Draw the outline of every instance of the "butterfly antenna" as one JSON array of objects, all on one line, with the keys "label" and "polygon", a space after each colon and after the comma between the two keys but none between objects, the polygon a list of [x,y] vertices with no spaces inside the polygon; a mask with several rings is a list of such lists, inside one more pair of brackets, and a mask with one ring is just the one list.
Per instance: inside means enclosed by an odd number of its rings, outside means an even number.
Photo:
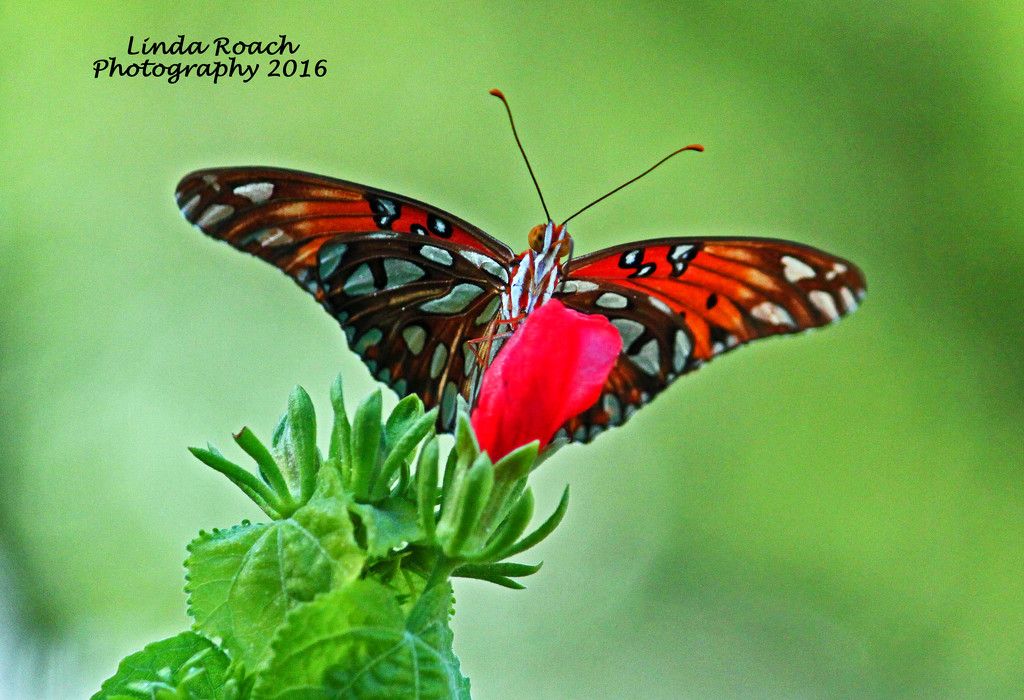
[{"label": "butterfly antenna", "polygon": [[671,153],[640,174],[619,186],[580,209],[560,224],[563,226],[570,220],[574,218],[586,210],[607,198],[622,189],[643,177],[674,156],[685,151],[694,151],[703,152],[704,148],[700,145],[692,144],[679,149]]},{"label": "butterfly antenna", "polygon": [[523,157],[540,199],[548,221],[552,221],[547,208],[539,185],[518,135],[510,107],[504,94],[499,89],[491,89],[490,94],[500,99],[503,103],[508,114],[514,137]]}]

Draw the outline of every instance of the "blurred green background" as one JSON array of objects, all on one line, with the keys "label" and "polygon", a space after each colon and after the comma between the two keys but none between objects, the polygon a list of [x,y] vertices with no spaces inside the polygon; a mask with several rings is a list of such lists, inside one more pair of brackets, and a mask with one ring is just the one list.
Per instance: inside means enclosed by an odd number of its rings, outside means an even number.
[{"label": "blurred green background", "polygon": [[[328,383],[341,369],[353,401],[374,386],[332,319],[275,269],[201,236],[181,219],[171,196],[178,178],[195,168],[249,163],[299,168],[399,191],[461,215],[520,250],[542,213],[491,87],[506,91],[553,214],[563,217],[683,144],[701,142],[707,153],[686,154],[574,222],[578,253],[635,239],[671,235],[769,235],[807,242],[856,261],[869,277],[869,298],[858,313],[828,331],[757,344],[680,381],[630,422],[586,447],[567,447],[535,475],[541,509],[552,509],[565,482],[574,490],[567,522],[539,551],[546,567],[518,594],[470,580],[457,582],[456,648],[477,698],[1024,698],[1024,520],[1022,220],[1024,8],[1019,2],[676,2],[589,3],[345,2],[306,6],[261,2],[0,4],[0,286],[0,484],[0,698],[70,698],[90,695],[122,656],[187,625],[182,585],[184,544],[199,530],[262,515],[238,491],[187,455],[185,446],[211,440],[226,449],[242,424],[268,435],[295,383],[310,390],[325,421]],[[267,58],[252,82],[92,77],[93,60],[126,54],[128,36],[170,41],[183,32],[187,41],[288,39],[301,44],[299,59],[327,59],[326,78],[266,78]]]}]

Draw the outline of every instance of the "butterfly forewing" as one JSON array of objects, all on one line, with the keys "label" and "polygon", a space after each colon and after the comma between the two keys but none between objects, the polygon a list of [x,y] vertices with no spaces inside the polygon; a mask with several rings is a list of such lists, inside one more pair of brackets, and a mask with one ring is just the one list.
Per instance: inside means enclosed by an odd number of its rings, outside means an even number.
[{"label": "butterfly forewing", "polygon": [[467,341],[483,336],[497,312],[499,294],[507,282],[512,253],[508,247],[458,218],[423,203],[380,190],[300,172],[269,168],[229,168],[195,172],[182,179],[175,197],[185,217],[205,233],[278,266],[311,294],[342,324],[350,344],[376,376],[402,394],[417,393],[428,407],[441,403],[443,423],[452,424],[457,394],[470,398],[478,369]]},{"label": "butterfly forewing", "polygon": [[624,347],[594,407],[567,422],[560,438],[587,442],[604,429],[620,424],[678,377],[697,368],[715,356],[756,339],[779,334],[795,333],[829,323],[854,310],[865,292],[864,276],[852,263],[807,246],[773,239],[677,238],[626,244],[577,258],[566,265],[564,286],[555,296],[580,312],[605,314],[620,332]]}]

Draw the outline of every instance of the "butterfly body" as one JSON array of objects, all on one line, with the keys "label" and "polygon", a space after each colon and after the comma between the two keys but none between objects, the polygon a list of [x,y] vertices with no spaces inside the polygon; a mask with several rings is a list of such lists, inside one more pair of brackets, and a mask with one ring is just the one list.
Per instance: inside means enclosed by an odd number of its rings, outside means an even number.
[{"label": "butterfly body", "polygon": [[175,195],[184,216],[202,231],[277,266],[313,295],[341,325],[351,346],[375,376],[400,394],[417,393],[428,406],[441,405],[441,426],[452,425],[459,395],[472,404],[484,369],[525,316],[553,297],[579,312],[605,315],[621,334],[624,347],[595,406],[567,422],[556,438],[587,442],[606,428],[622,423],[674,380],[720,354],[758,338],[823,326],[854,310],[866,291],[863,275],[852,263],[804,245],[779,240],[750,238],[668,238],[626,244],[574,258],[567,228],[550,222],[532,229],[529,248],[518,257],[504,244],[465,221],[421,201],[354,183],[281,168],[244,167],[198,171],[183,178]]}]

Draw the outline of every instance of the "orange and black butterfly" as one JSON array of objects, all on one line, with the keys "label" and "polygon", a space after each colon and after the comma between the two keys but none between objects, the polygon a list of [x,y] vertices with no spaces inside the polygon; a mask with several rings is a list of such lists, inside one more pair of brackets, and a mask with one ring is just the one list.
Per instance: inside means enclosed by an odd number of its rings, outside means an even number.
[{"label": "orange and black butterfly", "polygon": [[176,201],[186,219],[205,233],[277,266],[311,294],[341,324],[350,345],[374,375],[401,395],[418,394],[428,408],[440,404],[442,427],[452,426],[459,395],[472,404],[484,370],[518,322],[551,297],[578,311],[606,316],[622,335],[623,347],[597,403],[565,424],[555,439],[588,442],[604,429],[621,424],[676,379],[721,354],[759,338],[794,333],[832,323],[856,309],[866,292],[864,276],[853,263],[802,244],[765,238],[668,238],[628,243],[574,258],[566,224],[550,221],[530,231],[530,247],[520,255],[471,224],[431,205],[397,194],[341,180],[290,170],[261,167],[207,169],[189,174],[177,185]]}]

